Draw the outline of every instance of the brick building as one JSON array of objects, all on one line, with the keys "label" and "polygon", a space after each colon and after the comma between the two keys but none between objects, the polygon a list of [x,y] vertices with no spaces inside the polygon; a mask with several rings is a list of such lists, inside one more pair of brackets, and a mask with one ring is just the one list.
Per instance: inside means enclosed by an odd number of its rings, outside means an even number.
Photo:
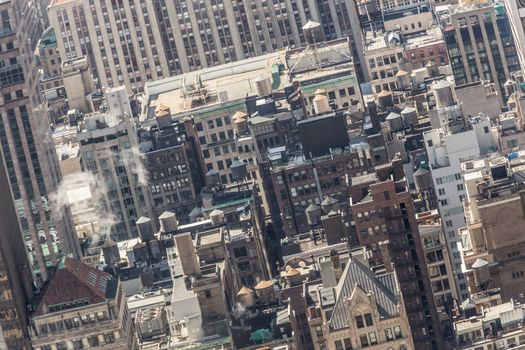
[{"label": "brick building", "polygon": [[352,193],[351,202],[351,215],[355,223],[354,230],[358,243],[371,251],[370,265],[378,267],[384,265],[387,269],[392,262],[397,274],[405,305],[414,343],[415,349],[437,349],[441,344],[441,335],[431,287],[415,217],[415,212],[412,200],[401,164],[398,160],[394,160],[391,165],[376,166],[375,181],[360,184],[358,188],[350,189]]}]

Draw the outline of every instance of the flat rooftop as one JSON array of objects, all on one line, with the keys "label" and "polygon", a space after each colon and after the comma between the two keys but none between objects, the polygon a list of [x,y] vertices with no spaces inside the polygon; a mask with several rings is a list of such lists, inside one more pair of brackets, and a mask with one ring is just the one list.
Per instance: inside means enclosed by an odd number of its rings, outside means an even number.
[{"label": "flat rooftop", "polygon": [[172,115],[183,115],[187,113],[219,106],[225,102],[240,100],[244,106],[244,98],[248,95],[257,95],[257,89],[254,80],[260,76],[271,78],[272,65],[284,63],[283,50],[274,53],[234,62],[187,73],[174,77],[146,83],[145,88],[146,95],[148,99],[146,109],[142,112],[147,114],[148,118],[153,117],[154,110],[157,105],[162,104],[168,107]]},{"label": "flat rooftop", "polygon": [[[319,80],[352,79],[357,83],[350,48],[346,38],[327,42],[317,48],[315,57],[312,51],[304,53],[305,48],[290,50],[282,49],[272,53],[183,74],[178,76],[145,83],[145,102],[141,118],[143,120],[154,118],[155,107],[161,104],[167,106],[173,116],[180,118],[192,116],[196,118],[209,115],[216,115],[222,112],[228,113],[245,109],[245,96],[257,95],[256,79],[267,78],[273,91],[282,91],[292,80],[309,81],[316,84],[315,89],[319,88]],[[316,62],[320,63],[322,69],[316,69]]]},{"label": "flat rooftop", "polygon": [[222,242],[222,238],[223,236],[220,228],[218,229],[213,230],[206,232],[204,232],[198,235],[198,241],[197,245],[207,245]]}]

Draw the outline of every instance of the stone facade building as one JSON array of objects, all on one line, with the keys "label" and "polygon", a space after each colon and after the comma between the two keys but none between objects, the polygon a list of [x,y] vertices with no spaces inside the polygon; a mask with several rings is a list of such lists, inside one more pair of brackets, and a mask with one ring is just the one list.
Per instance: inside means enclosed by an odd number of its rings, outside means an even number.
[{"label": "stone facade building", "polygon": [[109,348],[123,350],[136,350],[137,346],[133,323],[127,305],[126,297],[121,288],[119,280],[106,273],[70,258],[66,258],[62,265],[50,281],[42,296],[34,313],[31,317],[31,338],[33,349],[42,350],[57,350],[95,348]]}]

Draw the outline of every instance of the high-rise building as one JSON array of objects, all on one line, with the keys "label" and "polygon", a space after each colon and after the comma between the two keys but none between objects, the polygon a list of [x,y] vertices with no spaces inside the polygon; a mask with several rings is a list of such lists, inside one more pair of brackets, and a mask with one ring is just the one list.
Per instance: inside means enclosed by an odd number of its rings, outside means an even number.
[{"label": "high-rise building", "polygon": [[474,6],[463,0],[459,5],[451,6],[448,11],[441,13],[441,22],[455,80],[456,85],[460,85],[481,80],[493,81],[502,99],[506,98],[504,84],[510,77],[510,73],[520,70],[518,56],[505,7],[502,3],[489,0]]},{"label": "high-rise building", "polygon": [[485,117],[479,117],[468,120],[464,116],[462,103],[458,102],[452,84],[445,81],[439,81],[432,86],[436,102],[436,108],[441,127],[423,133],[427,155],[431,169],[431,175],[436,198],[443,223],[448,250],[451,255],[452,267],[455,274],[459,297],[462,300],[469,296],[465,279],[461,272],[461,256],[460,252],[461,244],[458,232],[465,224],[465,219],[463,211],[463,201],[466,195],[459,161],[474,158],[487,153],[496,146],[493,140],[492,129],[489,118]]},{"label": "high-rise building", "polygon": [[350,36],[353,54],[357,62],[361,62],[362,54],[359,21],[353,0],[338,1],[334,3],[318,0],[295,2],[285,1],[209,0],[198,2],[183,0],[170,1],[158,0],[151,1],[141,0],[126,1],[54,0],[48,10],[51,26],[55,29],[63,61],[87,55],[93,74],[103,88],[126,85],[129,93],[141,91],[145,82],[276,51],[285,47],[302,47],[306,42],[302,27],[310,20],[320,22],[325,40]]},{"label": "high-rise building", "polygon": [[2,297],[0,304],[0,349],[29,349],[28,334],[26,319],[27,303],[32,296],[31,269],[28,261],[17,215],[4,161],[0,159],[0,196],[1,200],[0,211],[0,293]]},{"label": "high-rise building", "polygon": [[511,29],[514,37],[515,44],[520,62],[522,71],[525,77],[525,2],[523,1],[505,0],[504,2],[509,14],[509,20],[511,25]]},{"label": "high-rise building", "polygon": [[119,279],[86,264],[67,257],[61,264],[55,275],[50,279],[34,312],[31,316],[31,337],[33,348],[38,350],[59,349],[80,349],[109,348],[121,350],[137,350],[137,341],[135,337],[135,330],[128,307],[126,297]]},{"label": "high-rise building", "polygon": [[38,20],[36,3],[27,1],[3,1],[0,5],[0,12],[2,19],[0,25],[0,42],[1,48],[0,59],[3,63],[0,73],[1,92],[0,109],[0,141],[14,198],[31,267],[37,284],[48,277],[48,268],[55,266],[61,253],[71,253],[78,258],[80,252],[78,242],[73,232],[67,208],[52,206],[50,197],[56,188],[61,176],[58,165],[58,161],[51,137],[49,123],[41,104],[40,80],[38,78],[38,64],[34,53],[42,33]]},{"label": "high-rise building", "polygon": [[124,87],[106,90],[106,112],[99,111],[85,116],[77,138],[80,144],[79,149],[84,170],[96,176],[99,182],[91,183],[91,194],[95,193],[96,207],[100,216],[98,221],[99,227],[112,235],[115,240],[124,240],[139,236],[135,223],[140,216],[152,217],[149,193],[146,186],[147,176],[141,164],[136,128],[132,118],[131,106]]},{"label": "high-rise building", "polygon": [[200,151],[197,138],[191,135],[196,133],[193,128],[192,120],[187,120],[183,123],[178,121],[172,122],[171,114],[169,108],[159,104],[155,120],[150,123],[144,123],[138,132],[139,138],[139,146],[142,162],[148,175],[148,183],[152,206],[152,212],[155,218],[160,216],[163,212],[168,211],[175,213],[181,224],[187,223],[191,211],[200,205],[200,199],[197,192],[203,187],[203,171],[199,161]]},{"label": "high-rise building", "polygon": [[502,301],[507,302],[513,298],[518,299],[523,296],[523,282],[525,278],[523,265],[525,261],[522,252],[525,246],[523,231],[525,219],[525,193],[523,189],[524,181],[522,169],[525,162],[525,151],[512,152],[509,157],[494,155],[490,158],[478,159],[462,163],[462,168],[467,196],[465,203],[465,215],[468,223],[461,231],[462,240],[465,244],[462,252],[464,259],[464,272],[469,284],[470,293],[483,292],[494,288],[500,290]]},{"label": "high-rise building", "polygon": [[[387,268],[393,263],[406,309],[415,349],[442,349],[442,334],[433,296],[422,244],[419,234],[414,207],[402,166],[401,161],[397,159],[390,165],[383,165],[376,167],[376,172],[354,178],[350,190],[353,196],[350,200],[352,218],[354,225],[354,230],[358,243],[372,252],[369,261],[372,269],[383,266]],[[361,181],[364,176],[368,181]]]}]

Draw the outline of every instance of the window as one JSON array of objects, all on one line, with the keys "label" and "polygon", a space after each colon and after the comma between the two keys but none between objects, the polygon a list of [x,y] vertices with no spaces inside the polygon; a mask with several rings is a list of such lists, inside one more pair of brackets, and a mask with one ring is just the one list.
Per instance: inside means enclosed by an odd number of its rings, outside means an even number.
[{"label": "window", "polygon": [[215,123],[217,127],[221,127],[223,124],[222,120],[221,118],[217,118],[215,121]]},{"label": "window", "polygon": [[366,347],[369,346],[367,335],[360,335],[360,339],[361,345],[362,347]]},{"label": "window", "polygon": [[355,321],[356,321],[357,328],[364,328],[364,321],[362,316],[360,315],[359,315],[355,317]]},{"label": "window", "polygon": [[394,336],[391,328],[387,328],[386,330],[385,328],[385,336],[387,341],[389,341],[394,340]]},{"label": "window", "polygon": [[213,129],[214,128],[214,124],[213,120],[208,120],[207,123],[207,125],[209,129]]},{"label": "window", "polygon": [[432,147],[433,145],[433,144],[432,140],[428,140],[427,143],[428,147]]},{"label": "window", "polygon": [[347,350],[352,350],[352,348],[351,339],[349,338],[345,338],[343,341],[344,345],[344,349]]},{"label": "window", "polygon": [[484,133],[489,133],[489,127],[488,126],[484,126]]},{"label": "window", "polygon": [[201,131],[203,130],[203,126],[202,123],[198,122],[200,123],[196,123],[195,126],[195,127],[197,131]]},{"label": "window", "polygon": [[373,322],[372,315],[370,313],[366,313],[368,314],[365,314],[365,318],[366,326],[373,326]]},{"label": "window", "polygon": [[56,349],[59,350],[67,350],[67,344],[64,341],[56,343]]},{"label": "window", "polygon": [[438,188],[438,194],[441,195],[445,195],[446,193],[445,189],[444,188],[440,188],[439,190]]},{"label": "window", "polygon": [[376,333],[374,332],[370,332],[369,335],[369,340],[371,345],[375,345],[377,344],[377,340]]},{"label": "window", "polygon": [[90,347],[94,347],[99,346],[99,340],[97,335],[92,336],[88,337],[88,342],[90,346]]},{"label": "window", "polygon": [[337,340],[336,342],[335,340],[335,346],[336,350],[344,350],[342,341],[341,340]]},{"label": "window", "polygon": [[83,345],[82,340],[77,338],[72,340],[73,349],[76,350],[80,350],[84,349]]},{"label": "window", "polygon": [[396,339],[398,339],[402,338],[402,335],[401,330],[399,326],[395,326],[394,329],[394,334]]},{"label": "window", "polygon": [[236,258],[245,257],[248,255],[247,252],[246,247],[242,246],[244,247],[240,247],[234,248],[234,255]]},{"label": "window", "polygon": [[211,291],[209,290],[205,290],[205,297],[207,298],[211,298]]},{"label": "window", "polygon": [[115,338],[114,333],[110,332],[111,333],[105,333],[104,335],[104,339],[106,344],[110,344],[115,342]]},{"label": "window", "polygon": [[204,136],[200,136],[199,138],[199,142],[201,145],[205,145],[206,143],[206,137]]},{"label": "window", "polygon": [[449,220],[445,221],[445,226],[448,227],[452,227],[453,225],[453,224],[452,220]]}]

